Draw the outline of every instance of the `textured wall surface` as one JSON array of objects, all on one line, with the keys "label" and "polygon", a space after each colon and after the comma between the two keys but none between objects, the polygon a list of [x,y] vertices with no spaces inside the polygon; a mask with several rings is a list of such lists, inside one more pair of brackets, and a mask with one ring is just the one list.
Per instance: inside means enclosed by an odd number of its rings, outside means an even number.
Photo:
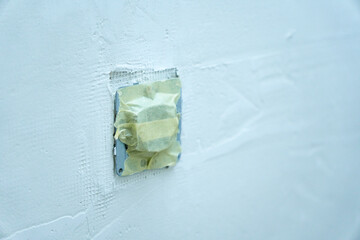
[{"label": "textured wall surface", "polygon": [[[0,2],[0,239],[275,239],[360,239],[360,2],[355,0],[255,1],[72,1],[4,1]],[[115,175],[112,153],[113,137],[113,101],[108,90],[109,72],[118,66],[164,68],[177,66],[183,85],[183,157],[176,167],[165,170],[151,171],[124,178]]]}]

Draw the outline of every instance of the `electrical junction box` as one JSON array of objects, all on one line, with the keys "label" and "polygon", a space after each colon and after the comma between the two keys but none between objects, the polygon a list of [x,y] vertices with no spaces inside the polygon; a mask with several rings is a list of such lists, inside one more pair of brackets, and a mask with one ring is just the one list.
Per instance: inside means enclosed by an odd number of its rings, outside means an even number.
[{"label": "electrical junction box", "polygon": [[115,92],[115,119],[114,123],[115,131],[114,137],[115,141],[114,151],[115,163],[115,170],[118,176],[126,176],[149,169],[156,169],[174,166],[180,157],[181,149],[180,143],[181,129],[181,112],[182,108],[181,87],[181,83],[175,68],[157,71],[151,69],[141,70],[135,70],[121,69],[110,73],[110,90]]}]

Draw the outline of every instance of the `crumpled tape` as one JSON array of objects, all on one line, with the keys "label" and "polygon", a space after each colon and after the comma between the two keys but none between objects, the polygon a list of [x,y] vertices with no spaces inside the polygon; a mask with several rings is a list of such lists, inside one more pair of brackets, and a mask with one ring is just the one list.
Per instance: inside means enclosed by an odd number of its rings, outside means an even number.
[{"label": "crumpled tape", "polygon": [[124,171],[122,176],[128,175],[148,169],[152,169],[175,165],[178,157],[181,151],[180,143],[176,140],[179,127],[179,120],[180,116],[176,109],[176,104],[180,97],[181,82],[178,78],[168,80],[153,82],[124,88],[117,90],[120,97],[120,104],[114,125],[117,129],[115,138],[127,145],[127,153],[129,157],[124,161]]}]

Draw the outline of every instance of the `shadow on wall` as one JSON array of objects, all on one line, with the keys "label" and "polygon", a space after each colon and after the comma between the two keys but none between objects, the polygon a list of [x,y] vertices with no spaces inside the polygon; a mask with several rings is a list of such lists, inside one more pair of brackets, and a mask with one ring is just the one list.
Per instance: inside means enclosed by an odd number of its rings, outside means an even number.
[{"label": "shadow on wall", "polygon": [[360,0],[353,0],[353,1],[355,5],[359,11],[360,13]]}]

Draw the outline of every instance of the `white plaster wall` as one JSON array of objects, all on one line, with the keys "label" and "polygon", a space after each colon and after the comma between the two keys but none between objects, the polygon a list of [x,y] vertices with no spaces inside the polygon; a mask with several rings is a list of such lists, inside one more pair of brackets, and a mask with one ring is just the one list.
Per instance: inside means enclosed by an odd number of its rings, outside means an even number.
[{"label": "white plaster wall", "polygon": [[[360,2],[356,0],[252,1],[149,1],[4,1],[0,2],[0,239],[288,239],[360,239]],[[113,103],[107,88],[109,72],[118,66],[166,68],[177,67],[183,84],[183,156],[177,166],[167,170],[151,171],[120,179],[114,174],[112,153]]]}]

